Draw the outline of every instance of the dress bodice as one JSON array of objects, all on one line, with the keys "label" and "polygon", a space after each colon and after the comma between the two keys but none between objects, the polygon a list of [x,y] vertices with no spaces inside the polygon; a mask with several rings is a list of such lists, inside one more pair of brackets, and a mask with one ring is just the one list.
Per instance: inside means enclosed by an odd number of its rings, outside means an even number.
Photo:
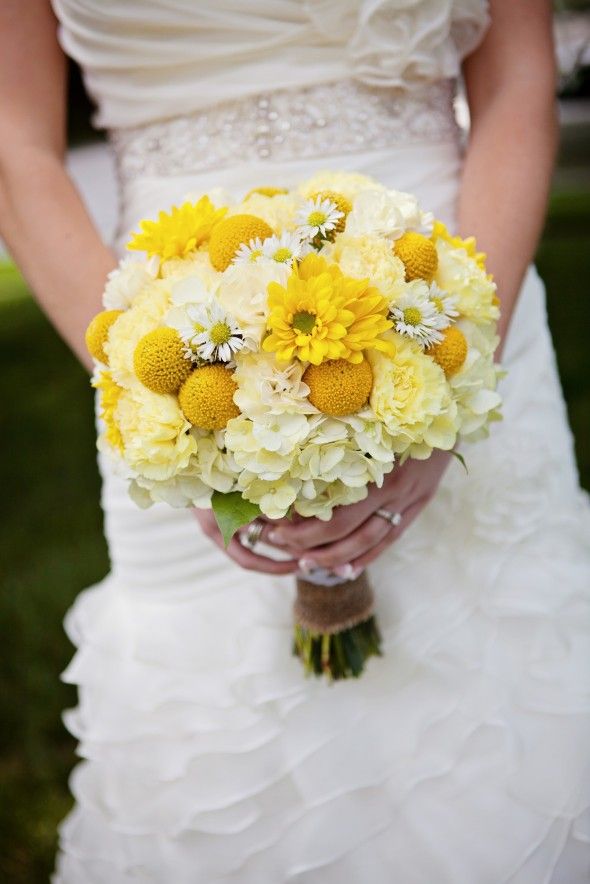
[{"label": "dress bodice", "polygon": [[52,0],[60,25],[60,38],[65,51],[81,65],[88,90],[97,103],[96,125],[109,128],[135,126],[204,109],[217,104],[273,89],[305,87],[352,78],[370,86],[387,87],[405,91],[456,76],[462,59],[474,49],[488,24],[487,0],[248,0],[216,0],[215,4],[198,0]]}]

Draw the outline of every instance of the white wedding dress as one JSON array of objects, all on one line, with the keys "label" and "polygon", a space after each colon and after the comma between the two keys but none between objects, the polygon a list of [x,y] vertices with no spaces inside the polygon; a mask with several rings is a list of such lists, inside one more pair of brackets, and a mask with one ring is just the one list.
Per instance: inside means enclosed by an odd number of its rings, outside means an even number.
[{"label": "white wedding dress", "polygon": [[[400,540],[370,569],[386,655],[371,661],[363,678],[333,685],[306,679],[291,652],[293,581],[242,571],[202,535],[192,514],[159,505],[142,512],[128,499],[124,485],[103,461],[105,518],[113,571],[103,582],[81,594],[65,623],[78,650],[64,677],[79,686],[79,706],[65,718],[83,757],[71,779],[76,805],[62,826],[55,884],[342,884],[544,884],[582,884],[590,876],[590,690],[590,506],[578,486],[572,444],[547,327],[542,283],[530,268],[505,347],[504,418],[485,442],[463,448],[470,474],[452,464],[435,499]],[[289,185],[319,169],[350,169],[369,174],[397,189],[411,191],[452,226],[461,157],[451,102],[461,59],[476,46],[487,25],[487,5],[479,0],[247,0],[120,0],[54,0],[64,49],[80,62],[98,106],[97,122],[111,130],[120,168],[120,248],[135,223],[185,196],[221,186],[239,194],[259,185]]]}]

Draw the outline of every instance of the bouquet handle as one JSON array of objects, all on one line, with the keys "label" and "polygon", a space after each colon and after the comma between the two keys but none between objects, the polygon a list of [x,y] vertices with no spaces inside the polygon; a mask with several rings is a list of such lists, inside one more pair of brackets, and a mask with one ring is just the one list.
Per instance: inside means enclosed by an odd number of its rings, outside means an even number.
[{"label": "bouquet handle", "polygon": [[381,639],[374,614],[374,594],[365,571],[357,579],[345,581],[331,586],[315,583],[302,577],[297,577],[297,588],[294,606],[295,629],[293,653],[301,658],[306,674],[325,675],[330,681],[344,678],[357,677],[361,674],[369,657],[381,655]]}]

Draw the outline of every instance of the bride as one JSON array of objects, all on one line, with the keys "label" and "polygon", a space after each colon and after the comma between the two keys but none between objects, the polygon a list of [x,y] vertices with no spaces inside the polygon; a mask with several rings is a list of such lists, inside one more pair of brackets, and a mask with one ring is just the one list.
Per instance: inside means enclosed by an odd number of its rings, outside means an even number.
[{"label": "bride", "polygon": [[[113,571],[101,584],[82,593],[65,622],[78,650],[64,677],[79,686],[79,705],[66,716],[82,757],[71,778],[76,805],[62,826],[55,884],[150,882],[161,884],[329,884],[333,882],[487,884],[581,884],[590,869],[588,635],[590,506],[579,487],[545,314],[543,286],[530,264],[541,228],[556,142],[550,3],[535,0],[344,0],[120,0],[53,0],[4,1],[0,14],[0,226],[2,235],[56,327],[88,366],[82,337],[116,257],[102,242],[64,168],[64,51],[80,62],[98,107],[96,124],[109,130],[120,174],[120,233],[115,254],[137,222],[185,196],[222,186],[238,196],[253,187],[289,185],[326,168],[366,173],[397,189],[411,191],[453,229],[476,235],[487,256],[501,296],[504,418],[485,442],[464,450],[469,476],[443,453],[397,468],[381,489],[322,524],[312,520],[264,526],[264,539],[290,556],[279,563],[233,540],[226,555],[211,517],[159,506],[142,512],[128,499],[125,486],[103,462],[103,503]],[[289,646],[294,571],[321,566],[348,577],[369,565],[386,655],[371,662],[363,678],[334,685],[304,679]],[[471,116],[470,142],[462,151],[451,105],[458,75],[463,74]],[[399,527],[378,516],[380,507],[403,514]]]}]

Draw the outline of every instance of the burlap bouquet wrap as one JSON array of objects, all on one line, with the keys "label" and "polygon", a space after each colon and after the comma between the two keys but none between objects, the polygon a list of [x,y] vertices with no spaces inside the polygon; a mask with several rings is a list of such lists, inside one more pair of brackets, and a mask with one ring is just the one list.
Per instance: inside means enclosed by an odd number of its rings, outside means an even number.
[{"label": "burlap bouquet wrap", "polygon": [[296,623],[313,633],[320,634],[335,634],[351,628],[367,620],[372,616],[374,608],[374,595],[365,571],[358,578],[332,586],[319,585],[301,578],[297,578],[297,590],[294,606],[294,614]]},{"label": "burlap bouquet wrap", "polygon": [[295,625],[293,651],[302,661],[306,674],[326,677],[330,681],[360,676],[369,657],[381,655],[381,640],[374,613],[374,595],[365,571],[358,578],[329,586],[300,577],[297,580],[294,614]]}]

